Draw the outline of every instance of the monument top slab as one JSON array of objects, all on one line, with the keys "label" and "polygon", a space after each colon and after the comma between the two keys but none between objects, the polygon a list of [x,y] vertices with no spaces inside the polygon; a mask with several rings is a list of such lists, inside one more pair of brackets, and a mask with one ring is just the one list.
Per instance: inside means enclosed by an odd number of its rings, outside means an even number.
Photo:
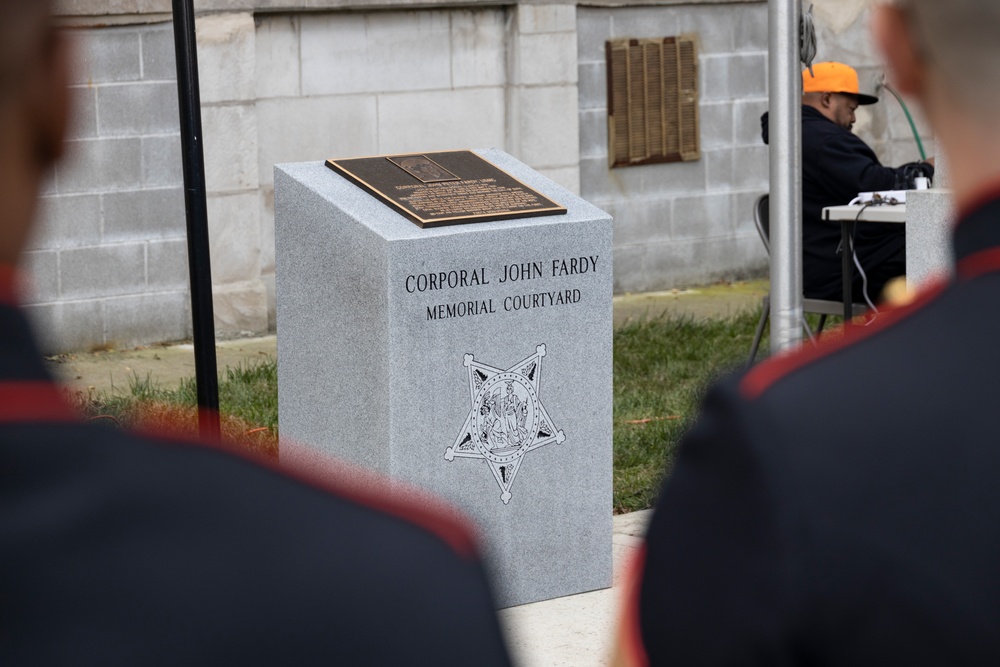
[{"label": "monument top slab", "polygon": [[550,180],[539,176],[519,161],[499,149],[474,149],[474,153],[500,169],[510,173],[543,196],[562,205],[566,210],[566,214],[488,221],[475,224],[420,228],[396,210],[387,206],[360,187],[335,173],[322,162],[311,162],[279,164],[274,168],[286,174],[347,214],[352,219],[359,222],[387,241],[433,238],[496,229],[509,229],[527,227],[540,227],[552,224],[567,224],[607,217],[606,213]]}]

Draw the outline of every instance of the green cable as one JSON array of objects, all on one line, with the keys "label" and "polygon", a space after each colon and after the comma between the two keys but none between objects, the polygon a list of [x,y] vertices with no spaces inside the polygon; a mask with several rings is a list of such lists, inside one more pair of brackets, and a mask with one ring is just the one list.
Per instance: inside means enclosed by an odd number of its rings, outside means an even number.
[{"label": "green cable", "polygon": [[927,158],[923,144],[911,114],[907,106],[901,96],[887,83],[883,83],[883,87],[891,93],[896,98],[903,110],[908,121],[917,144],[922,161],[926,161]]}]

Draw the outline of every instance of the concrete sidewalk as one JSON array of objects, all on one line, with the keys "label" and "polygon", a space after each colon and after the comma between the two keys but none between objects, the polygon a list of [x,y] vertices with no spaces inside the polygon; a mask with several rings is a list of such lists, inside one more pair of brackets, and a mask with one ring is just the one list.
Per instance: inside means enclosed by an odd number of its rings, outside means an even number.
[{"label": "concrete sidewalk", "polygon": [[622,597],[623,569],[631,564],[642,543],[642,535],[653,511],[647,510],[614,517],[613,541],[614,581],[612,588],[505,609],[498,613],[513,658],[519,667],[591,667],[608,665]]}]

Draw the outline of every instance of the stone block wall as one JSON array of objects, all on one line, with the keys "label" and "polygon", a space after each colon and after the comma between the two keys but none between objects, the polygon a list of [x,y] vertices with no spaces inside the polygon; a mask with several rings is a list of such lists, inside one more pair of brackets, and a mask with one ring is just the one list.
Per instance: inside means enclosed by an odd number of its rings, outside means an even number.
[{"label": "stone block wall", "polygon": [[515,6],[366,13],[335,13],[258,15],[256,32],[257,100],[261,218],[263,233],[262,275],[273,291],[273,166],[278,163],[420,151],[496,147],[504,149],[576,193],[580,189],[575,56],[576,42],[576,9],[574,5]]},{"label": "stone block wall", "polygon": [[164,49],[173,44],[169,27],[144,26],[76,31],[77,59],[72,83],[77,115],[70,133],[66,159],[50,174],[40,205],[40,223],[22,263],[28,277],[23,301],[46,350],[52,351],[185,338],[190,334],[184,212],[176,90],[172,59],[164,60]]},{"label": "stone block wall", "polygon": [[[176,76],[172,25],[161,22],[72,30],[77,53],[73,84],[77,110],[65,160],[56,167],[43,194],[39,229],[24,259],[29,279],[23,300],[47,351],[128,345],[186,338],[191,334],[185,217]],[[255,23],[251,14],[202,16],[198,21],[199,59],[216,327],[223,334],[268,330],[268,286],[261,269],[263,231],[261,226],[256,116]]]},{"label": "stone block wall", "polygon": [[[262,332],[274,326],[273,164],[284,162],[450,148],[500,147],[615,216],[615,291],[652,291],[764,273],[767,259],[752,224],[752,202],[768,188],[767,150],[760,140],[760,116],[767,108],[767,3],[759,0],[666,0],[621,7],[614,3],[489,5],[472,0],[465,6],[397,0],[208,0],[199,7],[198,31],[217,330]],[[24,261],[31,280],[24,299],[49,351],[184,338],[190,331],[184,220],[172,33],[167,0],[59,0],[59,11],[78,38],[80,53],[74,88],[79,103],[67,161],[52,174],[42,202],[42,225]],[[604,41],[613,37],[658,37],[693,32],[699,37],[701,159],[695,162],[608,169],[607,104]],[[815,0],[821,59],[840,59],[857,66],[869,88],[881,70],[867,33],[867,0]],[[861,112],[856,130],[890,164],[918,157],[905,118],[893,99]]]},{"label": "stone block wall", "polygon": [[216,329],[225,334],[244,332],[260,333],[268,330],[273,319],[268,316],[269,294],[273,296],[273,281],[265,277],[263,267],[269,252],[273,256],[273,238],[260,214],[260,189],[262,176],[257,159],[260,144],[257,107],[256,26],[253,16],[248,13],[202,15],[196,22],[204,134],[209,227]]},{"label": "stone block wall", "polygon": [[[768,155],[760,137],[760,116],[767,108],[767,7],[763,4],[740,3],[719,5],[598,8],[578,9],[578,55],[580,111],[581,187],[583,197],[610,212],[615,219],[615,292],[637,292],[693,285],[763,273],[767,258],[753,224],[752,205],[757,196],[768,190]],[[647,38],[673,36],[688,33],[697,35],[699,43],[699,76],[702,155],[699,161],[646,165],[612,169],[608,167],[607,92],[605,41],[618,37]]]},{"label": "stone block wall", "polygon": [[[576,74],[576,9],[574,4],[405,11],[258,14],[248,11],[200,14],[197,27],[216,326],[221,333],[262,332],[274,327],[273,164],[372,154],[501,146],[575,192],[580,190]],[[53,174],[43,202],[41,230],[24,261],[31,284],[24,299],[49,351],[183,338],[190,332],[181,165],[172,28],[166,16],[138,10],[119,25],[74,30],[80,53],[74,89],[80,102],[68,159]],[[75,5],[63,3],[65,13],[73,14]]]},{"label": "stone block wall", "polygon": [[508,75],[507,100],[507,151],[575,193],[580,193],[580,180],[577,69],[576,65],[577,33],[577,6],[569,4],[553,4],[541,5],[519,4],[511,17],[507,49]]},{"label": "stone block wall", "polygon": [[[257,21],[256,39],[258,140],[257,164],[260,176],[260,217],[266,238],[261,269],[273,294],[274,258],[273,165],[280,163],[402,152],[504,145],[505,11],[432,10],[423,12],[345,13],[260,16]],[[273,296],[268,307],[273,319]]]}]

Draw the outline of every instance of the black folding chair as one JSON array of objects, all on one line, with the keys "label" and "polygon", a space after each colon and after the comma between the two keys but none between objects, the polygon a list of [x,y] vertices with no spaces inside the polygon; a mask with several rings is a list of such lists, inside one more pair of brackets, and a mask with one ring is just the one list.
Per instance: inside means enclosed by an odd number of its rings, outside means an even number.
[{"label": "black folding chair", "polygon": [[[803,315],[802,326],[810,341],[815,342],[816,337],[821,334],[829,315],[842,315],[844,311],[844,305],[842,301],[803,298],[803,314],[819,314],[820,318],[816,332],[814,333]],[[769,232],[769,194],[763,194],[755,201],[753,213],[755,225],[766,250],[770,255]],[[762,314],[757,326],[753,342],[747,362],[747,367],[752,365],[757,354],[764,330],[770,316],[770,294],[763,296],[762,303]],[[853,303],[852,308],[854,316],[864,314],[867,310],[867,304]]]}]

